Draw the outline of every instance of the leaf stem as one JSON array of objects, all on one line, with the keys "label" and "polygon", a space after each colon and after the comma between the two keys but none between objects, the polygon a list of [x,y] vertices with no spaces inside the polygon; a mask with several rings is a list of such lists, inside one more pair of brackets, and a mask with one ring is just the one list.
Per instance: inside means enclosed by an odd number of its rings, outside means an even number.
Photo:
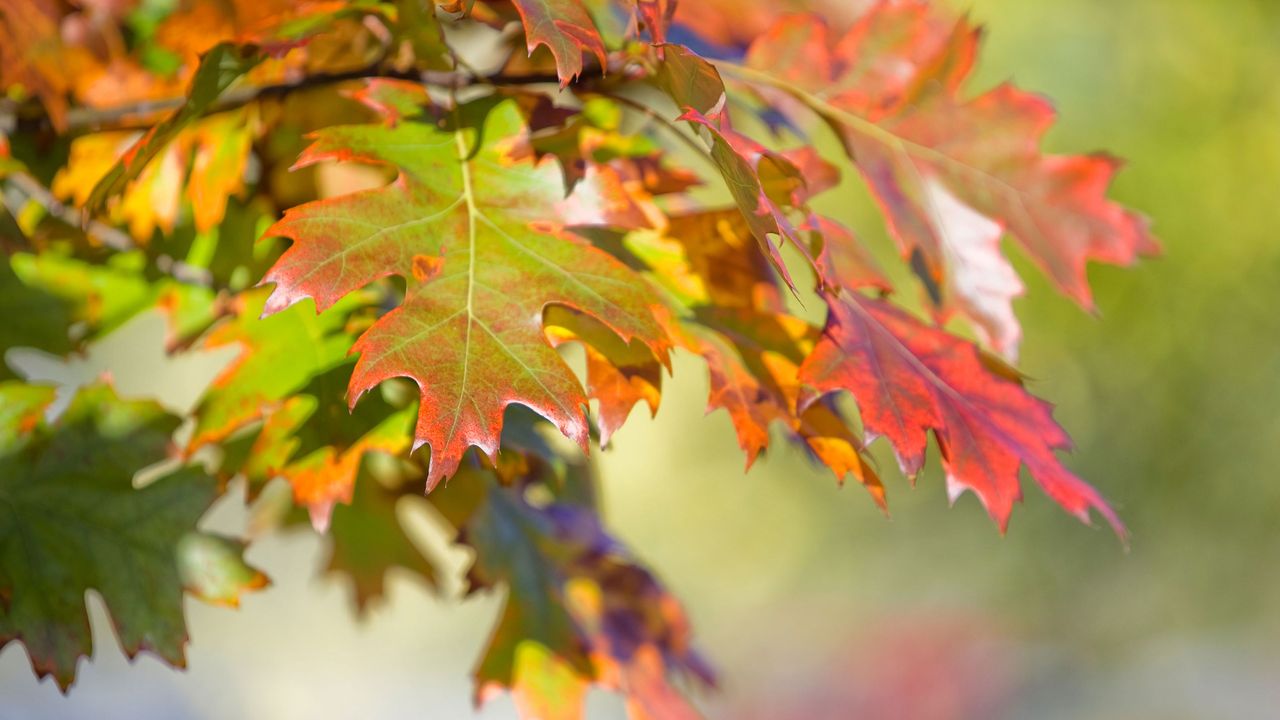
[{"label": "leaf stem", "polygon": [[700,157],[709,158],[709,149],[698,141],[696,137],[686,134],[676,122],[643,103],[626,96],[601,90],[592,90],[582,93],[600,96],[618,103],[643,114],[669,130],[669,132],[691,148]]},{"label": "leaf stem", "polygon": [[[5,179],[7,184],[28,200],[40,205],[49,215],[73,227],[84,227],[86,233],[107,247],[119,251],[128,251],[136,248],[133,240],[125,233],[104,223],[90,219],[87,223],[83,223],[79,213],[58,199],[51,190],[39,182],[36,178],[25,172],[16,172],[8,175]],[[11,206],[11,212],[16,217],[21,208]]]}]

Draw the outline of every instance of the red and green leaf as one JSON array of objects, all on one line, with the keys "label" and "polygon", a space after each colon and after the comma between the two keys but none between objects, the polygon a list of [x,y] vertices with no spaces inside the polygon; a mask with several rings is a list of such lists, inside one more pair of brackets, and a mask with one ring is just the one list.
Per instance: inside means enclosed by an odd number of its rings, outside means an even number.
[{"label": "red and green leaf", "polygon": [[550,305],[563,305],[596,318],[626,343],[635,338],[664,360],[669,342],[651,314],[657,300],[637,275],[609,255],[554,228],[552,210],[562,198],[561,172],[552,161],[533,162],[527,145],[525,125],[515,102],[461,106],[441,125],[413,120],[390,125],[333,127],[320,131],[298,165],[337,159],[387,164],[399,171],[392,185],[293,208],[266,233],[290,238],[295,242],[264,279],[276,286],[265,308],[273,314],[308,296],[323,310],[343,296],[384,276],[399,275],[409,285],[403,303],[364,332],[352,350],[361,354],[351,381],[350,403],[384,380],[408,376],[422,391],[415,445],[431,445],[429,489],[454,472],[469,446],[496,457],[504,409],[514,403],[526,405],[553,422],[567,436],[585,448],[587,436],[583,389],[543,334],[543,314]]}]

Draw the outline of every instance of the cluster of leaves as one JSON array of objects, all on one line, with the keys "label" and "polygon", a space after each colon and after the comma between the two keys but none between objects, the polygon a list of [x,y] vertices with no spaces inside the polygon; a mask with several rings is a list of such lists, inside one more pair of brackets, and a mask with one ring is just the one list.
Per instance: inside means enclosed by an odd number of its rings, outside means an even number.
[{"label": "cluster of leaves", "polygon": [[[182,590],[225,604],[267,581],[241,560],[242,543],[196,530],[204,509],[236,479],[254,501],[269,482],[287,482],[299,510],[276,515],[272,527],[309,524],[332,542],[331,571],[351,579],[360,609],[382,595],[385,572],[399,565],[433,585],[439,568],[402,530],[397,507],[425,504],[474,552],[470,589],[507,588],[506,606],[476,671],[477,698],[509,689],[527,717],[575,717],[591,684],[623,692],[635,717],[676,718],[697,715],[673,684],[714,684],[676,600],[600,523],[595,473],[584,458],[593,438],[605,446],[638,403],[656,412],[674,351],[701,357],[710,377],[709,409],[726,409],[749,465],[774,442],[796,443],[842,481],[853,476],[883,508],[886,491],[867,453],[867,441],[884,436],[908,477],[923,469],[929,433],[935,436],[951,497],[972,490],[1003,531],[1020,493],[1022,467],[1055,502],[1086,521],[1095,509],[1123,536],[1123,526],[1097,492],[1061,464],[1069,439],[1013,368],[1021,334],[1011,303],[1024,287],[1000,248],[1006,234],[1070,297],[1089,309],[1088,261],[1126,264],[1157,249],[1142,218],[1105,198],[1118,163],[1107,155],[1053,156],[1039,148],[1054,115],[1047,101],[1006,85],[971,96],[964,87],[978,51],[979,29],[924,0],[879,0],[835,24],[770,3],[657,0],[245,0],[171,3],[11,0],[0,7],[0,248],[1,349],[36,348],[55,355],[75,354],[143,312],[163,315],[171,355],[222,349],[234,354],[177,433],[179,419],[152,402],[118,398],[105,378],[61,406],[50,388],[0,372],[0,643],[22,640],[37,672],[68,686],[89,642],[83,592],[102,593],[127,653],[148,648],[174,664],[183,662]],[[857,234],[814,209],[813,198],[860,178],[877,201],[926,306],[924,319],[897,302],[894,285]],[[814,147],[825,136],[837,139],[848,158],[823,158]],[[566,360],[567,345],[586,358],[581,380]],[[134,475],[160,462],[165,477],[143,484]]]}]

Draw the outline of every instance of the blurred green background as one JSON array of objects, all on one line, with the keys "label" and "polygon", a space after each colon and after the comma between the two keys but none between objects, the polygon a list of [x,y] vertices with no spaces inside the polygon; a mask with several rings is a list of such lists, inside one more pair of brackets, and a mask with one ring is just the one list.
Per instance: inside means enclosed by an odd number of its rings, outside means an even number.
[{"label": "blurred green background", "polygon": [[[1005,539],[969,494],[949,510],[936,458],[912,490],[882,448],[876,448],[888,478],[891,521],[857,488],[835,489],[829,474],[782,445],[746,474],[726,415],[703,416],[705,372],[688,360],[678,365],[656,422],[638,413],[601,456],[609,521],[686,602],[702,646],[722,671],[723,691],[701,701],[718,718],[1280,718],[1280,385],[1280,241],[1280,4],[1267,0],[1057,0],[973,0],[971,13],[989,28],[976,90],[1006,79],[1053,97],[1062,115],[1049,146],[1060,152],[1106,149],[1130,160],[1114,195],[1152,216],[1166,256],[1133,269],[1092,268],[1101,319],[1086,315],[1059,295],[1021,258],[1016,260],[1030,291],[1016,306],[1026,330],[1022,366],[1078,443],[1069,465],[1115,502],[1134,537],[1127,554],[1106,529],[1080,526],[1030,485]],[[249,557],[273,575],[276,586],[232,612],[191,603],[190,670],[175,674],[148,657],[127,666],[101,614],[95,614],[98,659],[84,667],[69,700],[34,680],[17,645],[0,653],[0,717],[470,718],[468,673],[498,606],[494,597],[456,605],[407,582],[393,583],[391,603],[361,625],[352,620],[344,587],[314,578],[323,550],[312,536],[299,534],[258,543]],[[851,211],[847,193],[825,203],[885,248],[881,225],[867,205]],[[243,515],[225,501],[210,522],[233,531],[243,527]],[[593,717],[621,716],[615,700],[593,697]],[[481,717],[510,717],[510,703],[498,700]]]}]

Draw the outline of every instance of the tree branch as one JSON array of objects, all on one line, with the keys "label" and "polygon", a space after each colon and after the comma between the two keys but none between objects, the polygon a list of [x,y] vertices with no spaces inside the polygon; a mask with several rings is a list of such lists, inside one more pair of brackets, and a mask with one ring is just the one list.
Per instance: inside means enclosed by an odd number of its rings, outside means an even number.
[{"label": "tree branch", "polygon": [[[13,193],[0,193],[11,214],[16,217],[20,214],[24,201],[34,202],[45,210],[48,215],[73,227],[81,227],[87,235],[108,248],[121,252],[131,251],[137,248],[132,238],[117,228],[91,218],[83,218],[80,212],[64,203],[34,177],[25,172],[13,172],[5,177],[2,185],[11,189]],[[207,287],[212,285],[212,277],[208,270],[162,255],[154,259],[158,269],[182,283]]]},{"label": "tree branch", "polygon": [[[76,210],[62,202],[47,188],[34,177],[24,172],[14,172],[4,178],[8,184],[28,200],[40,205],[49,215],[73,227],[83,227],[87,234],[109,248],[119,251],[126,251],[134,249],[135,245],[132,239],[123,232],[111,226],[92,219],[84,221]],[[20,205],[9,209],[16,217],[21,209]]]},{"label": "tree branch", "polygon": [[[210,112],[215,113],[240,107],[262,98],[282,96],[299,90],[355,80],[379,78],[408,80],[449,89],[457,89],[474,85],[509,85],[558,84],[559,80],[555,73],[543,73],[478,77],[462,72],[424,71],[398,71],[376,64],[353,70],[333,73],[317,73],[274,84],[240,87],[229,90],[213,106]],[[74,134],[107,130],[148,129],[154,122],[125,122],[132,119],[145,118],[178,108],[187,101],[185,95],[101,108],[79,106],[70,108],[67,114],[67,133]],[[37,103],[18,108],[16,120],[18,130],[37,130],[49,124],[48,115]]]}]

